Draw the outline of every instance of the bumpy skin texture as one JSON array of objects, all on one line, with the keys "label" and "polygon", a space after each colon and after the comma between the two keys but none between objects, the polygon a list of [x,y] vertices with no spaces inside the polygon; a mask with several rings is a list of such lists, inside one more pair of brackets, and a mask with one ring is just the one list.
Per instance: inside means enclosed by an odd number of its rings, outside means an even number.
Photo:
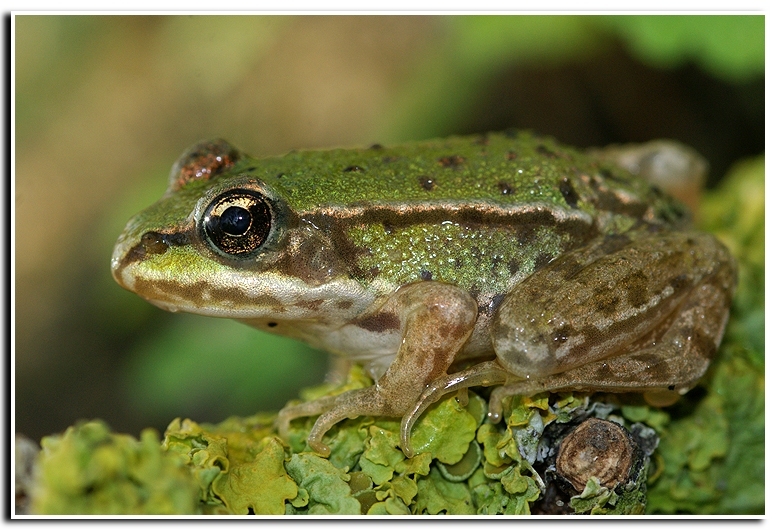
[{"label": "bumpy skin texture", "polygon": [[[410,455],[409,432],[419,414],[446,393],[478,385],[501,385],[491,397],[491,417],[498,420],[502,395],[564,389],[644,392],[659,402],[689,389],[704,373],[721,340],[736,279],[735,261],[714,237],[691,230],[684,207],[626,169],[608,161],[617,155],[590,156],[527,132],[443,139],[388,148],[301,152],[257,161],[220,140],[193,146],[173,167],[166,196],[130,221],[116,246],[111,266],[116,280],[162,308],[238,319],[261,329],[291,336],[364,365],[377,383],[374,387],[284,409],[280,415],[280,431],[295,417],[320,414],[308,442],[317,451],[328,454],[321,437],[339,420],[360,415],[402,416],[402,446]],[[660,156],[674,145],[661,143],[642,156]]]}]

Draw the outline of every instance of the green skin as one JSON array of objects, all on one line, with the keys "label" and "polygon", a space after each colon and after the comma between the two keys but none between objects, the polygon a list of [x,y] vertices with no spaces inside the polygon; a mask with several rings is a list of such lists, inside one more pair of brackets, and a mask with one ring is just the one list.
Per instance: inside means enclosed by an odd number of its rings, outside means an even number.
[{"label": "green skin", "polygon": [[[407,456],[415,454],[408,437],[416,417],[444,394],[455,391],[465,398],[468,386],[502,385],[491,393],[490,418],[499,421],[501,397],[549,390],[638,391],[659,404],[690,389],[705,372],[720,343],[736,281],[736,262],[713,236],[691,230],[684,207],[619,164],[619,155],[587,154],[531,134],[511,132],[362,149],[300,152],[264,159],[251,158],[220,140],[198,144],[183,154],[172,169],[164,198],[131,219],[116,245],[112,260],[113,277],[123,286],[162,308],[237,319],[263,330],[291,336],[365,366],[377,385],[282,409],[278,428],[284,437],[290,419],[320,414],[309,437],[310,447],[327,456],[329,449],[321,440],[330,427],[348,416],[377,415],[401,417],[401,445]],[[648,156],[663,157],[680,149],[674,143],[653,144]]]}]

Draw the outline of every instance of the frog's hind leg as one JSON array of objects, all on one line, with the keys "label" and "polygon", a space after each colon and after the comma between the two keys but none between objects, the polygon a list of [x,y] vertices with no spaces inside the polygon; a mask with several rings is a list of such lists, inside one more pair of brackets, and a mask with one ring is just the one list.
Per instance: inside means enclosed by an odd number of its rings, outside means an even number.
[{"label": "frog's hind leg", "polygon": [[426,407],[447,393],[471,386],[503,385],[492,391],[488,417],[495,422],[501,418],[501,398],[511,395],[532,395],[543,391],[642,392],[656,399],[686,392],[705,373],[722,336],[736,279],[736,266],[725,247],[709,234],[681,232],[636,232],[628,236],[614,236],[562,256],[521,283],[505,298],[491,331],[497,359],[439,379],[431,383],[417,403],[403,419],[405,432]]},{"label": "frog's hind leg", "polygon": [[730,303],[736,282],[736,265],[725,249],[707,234],[707,243],[716,243],[711,257],[714,263],[710,274],[705,275],[677,307],[658,328],[605,359],[598,360],[544,377],[534,384],[523,381],[511,383],[495,390],[491,396],[491,407],[508,395],[535,393],[542,389],[548,391],[577,390],[612,392],[643,392],[649,403],[657,405],[669,404],[669,397],[682,395],[692,388],[704,374],[717,351],[728,319]]}]

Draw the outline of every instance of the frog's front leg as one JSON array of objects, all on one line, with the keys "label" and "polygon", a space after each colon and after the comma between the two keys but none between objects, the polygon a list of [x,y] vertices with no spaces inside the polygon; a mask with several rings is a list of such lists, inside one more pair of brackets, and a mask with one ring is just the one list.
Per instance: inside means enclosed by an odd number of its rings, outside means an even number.
[{"label": "frog's front leg", "polygon": [[[309,446],[320,454],[328,455],[330,450],[322,441],[324,434],[339,421],[363,415],[401,417],[413,406],[429,383],[445,375],[454,358],[472,333],[477,313],[477,304],[470,295],[458,287],[431,281],[424,281],[404,286],[391,296],[377,313],[398,315],[402,338],[398,353],[385,373],[378,379],[373,387],[350,391],[334,397],[303,404],[304,409],[293,408],[293,417],[304,415],[299,413],[306,408],[313,414],[324,411],[314,424],[308,439]],[[413,455],[407,441],[402,448],[407,455]],[[286,422],[290,419],[287,413]]]},{"label": "frog's front leg", "polygon": [[721,341],[736,281],[736,265],[724,246],[709,234],[689,232],[665,232],[654,234],[643,231],[622,236],[609,237],[560,257],[519,284],[505,299],[491,330],[496,359],[441,378],[430,385],[404,422],[409,424],[428,405],[446,393],[468,386],[503,384],[491,394],[490,417],[496,422],[500,417],[500,399],[506,395],[524,394],[529,395],[543,391],[572,390],[619,392],[644,392],[650,397],[672,392],[683,394],[704,374]]}]

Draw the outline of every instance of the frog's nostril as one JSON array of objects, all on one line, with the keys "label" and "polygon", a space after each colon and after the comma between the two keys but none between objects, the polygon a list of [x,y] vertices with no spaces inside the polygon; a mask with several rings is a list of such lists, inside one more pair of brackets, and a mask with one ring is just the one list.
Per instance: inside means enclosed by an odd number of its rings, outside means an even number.
[{"label": "frog's nostril", "polygon": [[168,250],[169,246],[167,239],[164,234],[151,231],[145,233],[141,238],[141,243],[144,249],[147,254],[163,254]]},{"label": "frog's nostril", "polygon": [[152,231],[148,231],[141,236],[139,242],[127,249],[126,241],[121,238],[114,250],[114,254],[112,258],[112,270],[115,277],[119,283],[124,285],[121,279],[125,267],[133,263],[140,262],[151,256],[165,254],[170,247],[188,244],[189,240],[187,234],[182,232],[164,233]]},{"label": "frog's nostril", "polygon": [[189,243],[189,238],[185,232],[162,233],[162,232],[149,231],[143,234],[140,239],[140,244],[136,246],[134,250],[143,254],[138,257],[142,258],[146,255],[163,254],[171,247],[185,245]]}]

